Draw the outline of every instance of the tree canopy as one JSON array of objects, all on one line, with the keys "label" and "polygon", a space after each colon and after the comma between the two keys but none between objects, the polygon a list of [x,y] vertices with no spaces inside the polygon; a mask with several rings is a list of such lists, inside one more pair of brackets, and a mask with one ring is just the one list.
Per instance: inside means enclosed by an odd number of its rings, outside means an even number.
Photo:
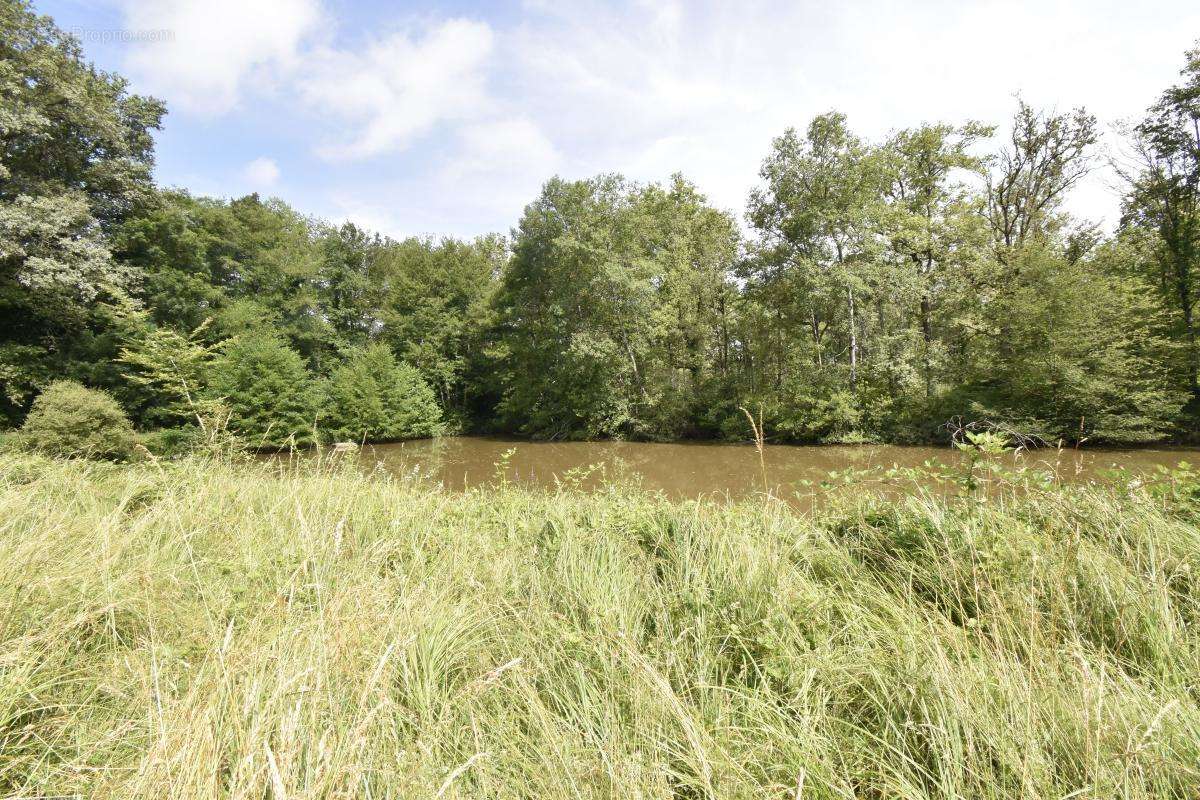
[{"label": "tree canopy", "polygon": [[19,426],[39,390],[68,379],[109,393],[141,429],[194,425],[219,405],[246,437],[275,445],[314,438],[397,438],[453,430],[502,431],[540,437],[665,439],[744,435],[743,407],[758,409],[775,439],[822,442],[930,440],[954,417],[986,418],[1047,440],[1138,442],[1195,436],[1200,412],[1200,358],[1196,314],[1200,293],[1200,49],[1188,53],[1179,83],[1166,89],[1132,130],[1121,226],[1110,234],[1067,213],[1064,199],[1097,162],[1098,121],[1084,109],[1045,112],[1018,100],[1010,124],[930,123],[867,140],[836,110],[782,133],[770,145],[742,219],[711,204],[700,188],[679,174],[662,183],[639,183],[611,173],[583,180],[548,179],[508,236],[396,239],[346,223],[333,225],[258,194],[222,201],[153,185],[153,138],[165,108],[86,62],[77,41],[19,0],[2,0],[0,15],[0,420]]}]

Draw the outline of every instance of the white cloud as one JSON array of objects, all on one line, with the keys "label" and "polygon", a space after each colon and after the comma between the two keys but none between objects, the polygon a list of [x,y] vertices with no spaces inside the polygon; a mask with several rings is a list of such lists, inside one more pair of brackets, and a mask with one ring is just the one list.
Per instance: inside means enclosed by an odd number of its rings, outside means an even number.
[{"label": "white cloud", "polygon": [[463,151],[448,168],[452,174],[465,175],[487,172],[507,172],[532,168],[552,171],[561,159],[560,154],[538,125],[525,117],[514,117],[465,126],[458,132]]},{"label": "white cloud", "polygon": [[407,230],[397,217],[395,209],[379,203],[364,202],[360,193],[346,194],[338,192],[330,199],[334,210],[330,217],[335,224],[350,222],[362,229],[401,239],[411,235],[417,235],[417,231]]},{"label": "white cloud", "polygon": [[435,178],[439,195],[455,198],[454,204],[461,212],[476,213],[507,214],[515,220],[516,213],[536,196],[542,183],[565,166],[563,156],[538,125],[528,118],[513,117],[465,125],[459,129],[455,150]]},{"label": "white cloud", "polygon": [[[331,217],[395,237],[456,235],[469,237],[489,229],[503,231],[516,222],[522,208],[536,197],[542,183],[564,165],[561,153],[534,122],[525,118],[513,117],[462,124],[449,144],[449,154],[425,171],[380,184],[346,187],[333,192],[329,198]],[[480,226],[479,219],[496,220],[497,224]]]},{"label": "white cloud", "polygon": [[[803,128],[812,117],[834,107],[848,114],[852,129],[875,140],[894,130],[927,122],[979,120],[1004,125],[1012,115],[1016,91],[1037,107],[1069,108],[1083,104],[1104,120],[1139,113],[1174,76],[1200,25],[1200,7],[1177,0],[1148,0],[1155,9],[1114,1],[1023,0],[952,4],[936,0],[902,3],[874,0],[842,5],[813,2],[660,2],[633,0],[620,3],[526,1],[524,21],[514,30],[504,56],[515,64],[518,110],[536,122],[562,148],[568,171],[580,175],[617,169],[638,180],[659,180],[680,169],[720,206],[741,210],[772,138],[789,125]],[[1102,170],[1071,198],[1071,209],[1085,216],[1115,218],[1116,206]]]},{"label": "white cloud", "polygon": [[269,189],[277,183],[280,176],[280,169],[274,160],[266,157],[258,157],[245,165],[242,172],[242,177],[251,188],[257,191]]},{"label": "white cloud", "polygon": [[[331,30],[319,0],[161,0],[157,4],[127,2],[126,27],[174,30],[174,42],[140,45],[129,56],[140,90],[157,91],[175,107],[213,114],[237,109],[236,122],[279,132],[338,168],[282,162],[297,206],[376,220],[385,231],[474,233],[511,227],[544,180],[556,173],[572,179],[617,170],[636,180],[662,180],[680,170],[719,206],[740,213],[773,137],[833,107],[848,114],[852,129],[871,140],[922,122],[980,120],[1003,125],[1013,112],[1016,91],[1038,108],[1085,105],[1105,122],[1138,114],[1173,80],[1200,26],[1200,7],[1187,0],[1146,0],[1140,7],[1120,0],[980,0],[976,2],[865,0],[851,4],[773,0],[528,0],[504,14],[482,11],[489,20],[427,16],[381,30]],[[1071,198],[1073,212],[1114,219],[1117,204],[1102,171]],[[253,150],[232,155],[233,169],[257,154]],[[272,103],[237,104],[251,93]]]},{"label": "white cloud", "polygon": [[450,19],[421,32],[396,32],[372,43],[361,52],[327,49],[316,54],[299,91],[312,109],[338,119],[341,130],[337,141],[323,143],[318,152],[327,159],[363,159],[404,148],[442,122],[463,120],[479,116],[489,107],[484,66],[493,48],[493,32],[487,24],[465,19]]},{"label": "white cloud", "polygon": [[220,115],[236,107],[248,85],[275,81],[279,72],[294,65],[303,40],[313,33],[321,19],[318,0],[155,0],[149,2],[123,0],[124,25],[131,30],[168,31],[170,36],[135,44],[127,55],[125,69],[136,78],[139,88],[166,99],[172,108],[202,115]]},{"label": "white cloud", "polygon": [[528,113],[564,151],[565,171],[575,177],[616,170],[638,180],[665,180],[672,172],[681,171],[722,207],[739,212],[771,139],[790,123],[804,123],[794,109],[813,82],[805,70],[803,48],[797,47],[824,12],[793,5],[765,8],[760,5],[658,3],[645,1],[612,6],[589,4],[535,6],[515,34],[509,50],[518,72],[517,83]]}]

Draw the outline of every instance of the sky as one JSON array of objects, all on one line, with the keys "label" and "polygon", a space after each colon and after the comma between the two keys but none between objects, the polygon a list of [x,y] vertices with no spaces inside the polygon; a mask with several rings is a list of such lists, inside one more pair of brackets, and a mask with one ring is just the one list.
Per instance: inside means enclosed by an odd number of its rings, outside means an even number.
[{"label": "sky", "polygon": [[[870,141],[925,122],[981,121],[1005,127],[1019,96],[1036,107],[1066,110],[1082,105],[1099,118],[1108,150],[1118,152],[1117,124],[1137,118],[1177,77],[1186,51],[1200,40],[1200,3],[1190,0],[1051,2],[950,0],[794,2],[637,0],[608,3],[556,0],[384,2],[380,0],[34,0],[35,8],[80,37],[89,60],[129,77],[134,91],[160,97],[170,110],[158,137],[156,176],[160,184],[225,198],[253,192],[280,197],[304,213],[335,221],[349,220],[389,235],[470,235],[510,231],[546,179],[617,172],[637,181],[662,181],[681,171],[719,207],[741,216],[773,137],[833,108],[848,115],[851,128]],[[1099,167],[1068,201],[1074,214],[1111,227],[1118,213],[1119,183],[1099,158]]]}]

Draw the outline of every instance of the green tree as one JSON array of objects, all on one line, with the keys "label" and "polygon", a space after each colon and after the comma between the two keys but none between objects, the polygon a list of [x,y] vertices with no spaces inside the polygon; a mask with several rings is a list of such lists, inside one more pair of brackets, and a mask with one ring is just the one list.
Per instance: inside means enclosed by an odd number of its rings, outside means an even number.
[{"label": "green tree", "polygon": [[215,317],[231,302],[230,292],[236,285],[236,277],[242,270],[241,261],[253,255],[240,250],[235,239],[237,224],[225,201],[193,197],[185,192],[166,191],[160,193],[138,213],[131,215],[112,231],[110,239],[114,257],[142,277],[131,293],[144,305],[153,323],[180,331],[193,331],[206,319]]},{"label": "green tree", "polygon": [[338,441],[380,441],[430,437],[438,435],[442,429],[442,415],[433,391],[413,367],[397,361],[389,348],[380,343],[353,352],[330,376],[325,389],[326,400],[323,427]]},{"label": "green tree", "polygon": [[208,325],[207,319],[186,335],[167,327],[153,326],[144,310],[129,310],[128,315],[132,332],[120,352],[119,360],[131,368],[125,375],[131,383],[143,389],[145,409],[141,416],[148,425],[155,427],[199,424],[203,429],[221,415],[205,395],[208,378],[220,344],[204,342],[203,336]]},{"label": "green tree", "polygon": [[645,222],[641,246],[652,268],[649,280],[654,293],[645,367],[644,393],[632,435],[647,438],[675,438],[697,432],[711,433],[718,419],[736,414],[736,393],[730,369],[732,301],[736,289],[730,275],[738,254],[739,236],[732,216],[708,205],[706,197],[681,175],[675,174],[667,186],[649,185],[636,192],[636,207]]},{"label": "green tree", "polygon": [[1032,239],[1053,237],[1065,227],[1066,219],[1061,210],[1066,194],[1091,170],[1091,150],[1097,141],[1096,119],[1081,108],[1067,114],[1037,112],[1023,101],[1018,101],[1018,108],[1014,116],[1008,144],[991,159],[991,168],[987,174],[988,199],[987,214],[1001,257]]},{"label": "green tree", "polygon": [[223,403],[229,411],[229,428],[253,447],[281,447],[294,444],[300,446],[314,443],[318,404],[313,378],[305,367],[303,359],[276,334],[252,332],[234,338],[225,343],[212,366],[207,398]]},{"label": "green tree", "polygon": [[20,0],[0,1],[0,164],[0,381],[0,416],[16,415],[45,375],[79,371],[80,362],[98,357],[90,351],[97,297],[110,285],[128,287],[132,276],[112,261],[105,236],[113,226],[151,195],[152,131],[159,126],[164,107],[155,100],[129,94],[124,78],[97,70],[84,61],[78,42]]},{"label": "green tree", "polygon": [[[765,306],[767,329],[758,336],[759,385],[779,411],[775,426],[801,438],[850,432],[861,417],[856,410],[865,357],[873,349],[870,311],[882,280],[881,227],[883,176],[879,155],[850,132],[843,114],[829,113],[813,119],[804,137],[790,129],[776,140],[760,172],[764,185],[750,195],[748,218],[759,235],[758,247],[745,266],[749,297]],[[817,413],[830,424],[808,420],[817,408],[840,409],[840,413]]]},{"label": "green tree", "polygon": [[195,198],[183,192],[163,192],[148,206],[124,221],[110,236],[117,259],[137,271],[142,278],[131,294],[143,302],[155,323],[183,331],[194,330],[205,318],[213,318],[209,338],[216,339],[255,330],[274,330],[280,333],[317,368],[331,356],[334,361],[341,341],[332,318],[344,312],[332,309],[324,284],[328,278],[325,239],[338,231],[299,214],[285,203],[250,195],[230,201]]},{"label": "green tree", "polygon": [[968,311],[976,300],[975,289],[991,272],[983,196],[967,181],[966,176],[983,174],[984,160],[973,152],[974,145],[993,130],[975,122],[959,127],[937,123],[893,135],[883,148],[887,177],[885,222],[896,302],[905,308],[917,331],[919,372],[927,402],[938,390],[955,382],[952,357],[961,353],[961,341],[971,333],[970,319],[964,327],[964,303]]},{"label": "green tree", "polygon": [[1200,345],[1197,340],[1196,306],[1200,298],[1200,47],[1188,52],[1182,82],[1165,91],[1146,117],[1131,133],[1137,161],[1126,173],[1130,181],[1130,190],[1125,202],[1123,225],[1154,231],[1157,236],[1151,278],[1176,318],[1174,335],[1186,345],[1186,355],[1183,379],[1195,399],[1200,397]]},{"label": "green tree", "polygon": [[105,392],[89,388],[72,381],[54,381],[36,398],[20,430],[18,441],[26,448],[57,457],[80,457],[119,460],[131,459],[136,453],[137,438],[129,420],[115,400]]},{"label": "green tree", "polygon": [[320,252],[320,260],[316,278],[318,287],[318,302],[339,346],[363,346],[376,331],[379,325],[381,294],[381,280],[376,266],[383,241],[378,235],[371,236],[350,222],[337,227],[326,227],[319,229],[318,247]]},{"label": "green tree", "polygon": [[604,176],[587,181],[566,182],[556,178],[545,185],[541,197],[527,208],[514,242],[514,254],[495,301],[504,397],[498,410],[509,427],[542,437],[674,437],[683,431],[694,414],[691,404],[695,377],[705,371],[716,352],[714,314],[722,297],[728,262],[736,248],[736,231],[728,217],[705,207],[704,198],[680,177],[668,189],[632,186],[618,176]]},{"label": "green tree", "polygon": [[255,194],[232,201],[228,207],[234,222],[231,236],[234,248],[228,293],[233,300],[224,311],[215,316],[214,329],[217,334],[234,335],[243,330],[273,330],[284,336],[290,345],[306,359],[310,368],[323,373],[336,362],[339,339],[321,300],[320,275],[324,260],[319,241],[320,225],[279,200],[262,200]]},{"label": "green tree", "polygon": [[516,430],[548,438],[618,437],[628,429],[639,376],[638,354],[633,345],[650,317],[650,285],[638,280],[632,217],[626,184],[617,176],[606,176],[587,181],[567,182],[556,178],[546,184],[539,199],[526,208],[514,240],[514,255],[496,300],[503,349],[503,400],[499,409],[505,423]]},{"label": "green tree", "polygon": [[443,408],[460,418],[482,411],[477,405],[491,392],[485,355],[485,335],[490,323],[490,305],[508,257],[507,244],[501,236],[487,236],[469,242],[446,238],[439,241],[413,238],[384,244],[377,257],[377,279],[384,295],[379,313],[379,339],[389,344],[405,361],[416,367],[435,390]]},{"label": "green tree", "polygon": [[1087,439],[1112,443],[1139,443],[1160,440],[1170,431],[1185,397],[1172,387],[1168,367],[1169,344],[1157,335],[1160,315],[1146,286],[1136,279],[1118,277],[1112,262],[1124,256],[1115,246],[1103,246],[1095,256],[1070,262],[1054,246],[1026,246],[1014,254],[1012,283],[982,309],[981,318],[990,335],[976,339],[978,361],[974,367],[976,378],[966,383],[960,394],[973,400],[970,406],[947,407],[945,412],[1005,422],[1022,431],[1051,441]]}]

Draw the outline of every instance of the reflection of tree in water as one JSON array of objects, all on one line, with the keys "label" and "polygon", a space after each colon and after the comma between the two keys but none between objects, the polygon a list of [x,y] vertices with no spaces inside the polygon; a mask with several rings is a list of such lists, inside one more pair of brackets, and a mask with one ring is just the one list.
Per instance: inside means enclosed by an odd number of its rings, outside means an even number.
[{"label": "reflection of tree in water", "polygon": [[[752,446],[714,443],[536,442],[484,437],[447,437],[365,446],[357,456],[365,470],[381,469],[406,480],[422,480],[454,490],[481,485],[493,485],[500,480],[552,490],[596,490],[611,486],[637,486],[678,499],[704,497],[741,499],[763,491],[756,452]],[[871,445],[802,446],[768,445],[764,454],[772,495],[789,501],[800,494],[820,501],[828,493],[822,486],[833,472],[854,480],[858,488],[896,484],[887,474],[897,468],[907,476],[909,485],[926,463],[941,464],[945,473],[961,467],[962,453],[946,447]],[[1195,450],[1102,450],[1045,448],[1000,456],[1008,469],[1044,470],[1067,482],[1104,479],[1113,467],[1126,469],[1131,475],[1150,473],[1160,466],[1172,467],[1180,461],[1197,461]]]},{"label": "reflection of tree in water", "polygon": [[446,479],[454,473],[447,467],[452,462],[455,449],[460,446],[461,440],[456,437],[441,437],[437,438],[385,444],[369,444],[364,447],[360,457],[365,466],[371,469],[385,471],[402,478],[439,484],[452,489],[461,489],[468,483],[460,477],[457,481]]}]

